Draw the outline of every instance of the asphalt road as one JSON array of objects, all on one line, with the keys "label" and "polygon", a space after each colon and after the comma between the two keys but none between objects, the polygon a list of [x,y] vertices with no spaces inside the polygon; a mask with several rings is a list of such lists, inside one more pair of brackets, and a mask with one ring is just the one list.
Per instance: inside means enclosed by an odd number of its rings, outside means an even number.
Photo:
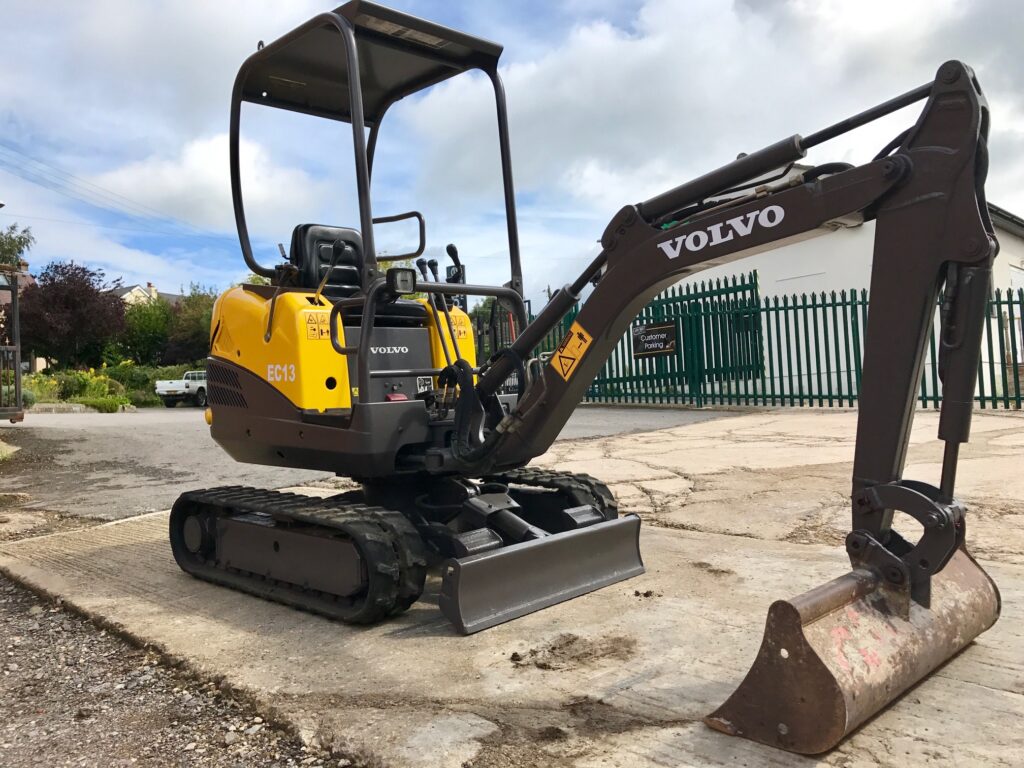
[{"label": "asphalt road", "polygon": [[[22,449],[0,464],[0,491],[28,492],[32,500],[23,507],[109,519],[116,519],[168,508],[184,489],[239,484],[275,488],[326,477],[325,473],[236,463],[211,440],[200,409],[180,407],[174,410],[148,409],[122,414],[29,414],[23,424],[0,426],[0,440]],[[711,411],[635,409],[583,407],[575,412],[558,439],[590,438],[670,427],[721,417],[727,414]]]}]

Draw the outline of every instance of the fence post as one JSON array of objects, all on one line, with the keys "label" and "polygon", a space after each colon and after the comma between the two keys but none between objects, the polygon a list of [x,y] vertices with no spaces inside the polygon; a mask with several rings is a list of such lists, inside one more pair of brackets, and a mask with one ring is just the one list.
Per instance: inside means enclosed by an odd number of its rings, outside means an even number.
[{"label": "fence post", "polygon": [[[1018,306],[1015,310],[1012,289],[1007,289],[1008,320],[1010,343],[1010,359],[1014,389],[1014,407],[1019,410],[1022,404],[1020,359],[1018,355],[1017,317],[1024,319],[1024,289],[1017,289],[1017,300]],[[1021,332],[1024,334],[1024,327]]]}]

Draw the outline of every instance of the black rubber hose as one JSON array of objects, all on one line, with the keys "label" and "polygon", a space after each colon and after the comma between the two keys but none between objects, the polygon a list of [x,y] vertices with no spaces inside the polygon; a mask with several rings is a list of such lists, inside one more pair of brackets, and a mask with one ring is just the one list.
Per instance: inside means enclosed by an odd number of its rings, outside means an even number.
[{"label": "black rubber hose", "polygon": [[835,174],[853,169],[855,166],[849,163],[841,162],[831,162],[814,167],[803,173],[804,183],[813,181],[822,176]]},{"label": "black rubber hose", "polygon": [[[478,439],[487,413],[473,380],[473,367],[465,359],[459,359],[439,374],[439,384],[456,383],[460,389],[460,394],[455,406],[454,427],[451,446],[454,456],[461,461],[468,464],[477,463],[491,454],[503,437],[503,433],[493,431],[477,445],[473,445],[474,436]],[[497,403],[496,397],[490,395],[489,400]]]},{"label": "black rubber hose", "polygon": [[489,363],[492,364],[502,357],[507,356],[511,358],[516,368],[516,372],[518,381],[517,392],[517,396],[520,400],[524,397],[526,385],[526,368],[522,358],[513,348],[507,347],[501,349],[492,356]]},{"label": "black rubber hose", "polygon": [[911,128],[907,128],[891,140],[872,160],[878,160],[887,156],[900,146],[913,129]]}]

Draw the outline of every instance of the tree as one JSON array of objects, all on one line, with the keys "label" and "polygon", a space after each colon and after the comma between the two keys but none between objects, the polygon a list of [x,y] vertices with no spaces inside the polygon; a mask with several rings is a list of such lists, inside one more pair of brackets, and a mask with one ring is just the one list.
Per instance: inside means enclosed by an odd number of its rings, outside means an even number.
[{"label": "tree", "polygon": [[125,328],[120,340],[121,351],[132,360],[141,365],[156,365],[160,363],[168,343],[173,315],[171,306],[162,298],[151,301],[141,301],[131,305],[125,311]]},{"label": "tree", "polygon": [[17,223],[13,223],[5,229],[0,229],[0,265],[18,266],[19,261],[36,241],[29,227],[19,230]]},{"label": "tree", "polygon": [[172,309],[168,339],[164,354],[164,364],[188,363],[206,358],[210,345],[209,338],[213,307],[217,295],[214,290],[192,283],[188,294],[183,296]]},{"label": "tree", "polygon": [[495,297],[491,296],[480,301],[471,308],[468,313],[471,319],[475,322],[479,317],[486,324],[490,319],[492,308],[495,301]]},{"label": "tree", "polygon": [[125,309],[122,300],[110,290],[120,286],[120,281],[106,284],[103,272],[71,262],[51,262],[37,278],[37,282],[25,288],[21,300],[21,324],[25,347],[57,363],[59,367],[94,366],[101,364],[103,347],[118,336],[124,328]]}]

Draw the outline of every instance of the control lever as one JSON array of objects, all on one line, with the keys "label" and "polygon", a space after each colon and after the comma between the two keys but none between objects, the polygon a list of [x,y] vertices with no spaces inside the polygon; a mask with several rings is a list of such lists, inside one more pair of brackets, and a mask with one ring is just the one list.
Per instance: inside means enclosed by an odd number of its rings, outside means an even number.
[{"label": "control lever", "polygon": [[[441,330],[440,317],[435,300],[434,294],[428,293],[427,298],[438,333],[442,349],[446,362],[447,366],[451,366],[453,361],[448,345]],[[427,261],[423,258],[418,258],[415,263],[423,277],[424,281],[430,282],[427,270]]]},{"label": "control lever", "polygon": [[[442,311],[445,317],[452,344],[455,349],[456,357],[459,358],[455,331],[452,321],[446,296],[440,295]],[[439,276],[438,263],[436,259],[430,259],[427,263],[435,282],[440,282]]]},{"label": "control lever", "polygon": [[340,239],[333,242],[331,258],[327,269],[319,284],[314,296],[314,303],[319,306],[319,300],[324,288],[341,256],[343,256],[349,261],[353,260],[354,252],[351,246]]},{"label": "control lever", "polygon": [[[449,284],[466,284],[466,278],[465,268],[460,260],[457,248],[454,244],[448,244],[445,251],[453,263],[453,270],[446,280]],[[468,298],[465,294],[452,297],[454,303],[465,311],[468,311]]]},{"label": "control lever", "polygon": [[[446,253],[451,259],[458,272],[457,273],[460,277],[462,273],[462,265],[459,257],[457,247],[453,244],[448,244],[446,247]],[[451,281],[455,283],[459,281]]]}]

